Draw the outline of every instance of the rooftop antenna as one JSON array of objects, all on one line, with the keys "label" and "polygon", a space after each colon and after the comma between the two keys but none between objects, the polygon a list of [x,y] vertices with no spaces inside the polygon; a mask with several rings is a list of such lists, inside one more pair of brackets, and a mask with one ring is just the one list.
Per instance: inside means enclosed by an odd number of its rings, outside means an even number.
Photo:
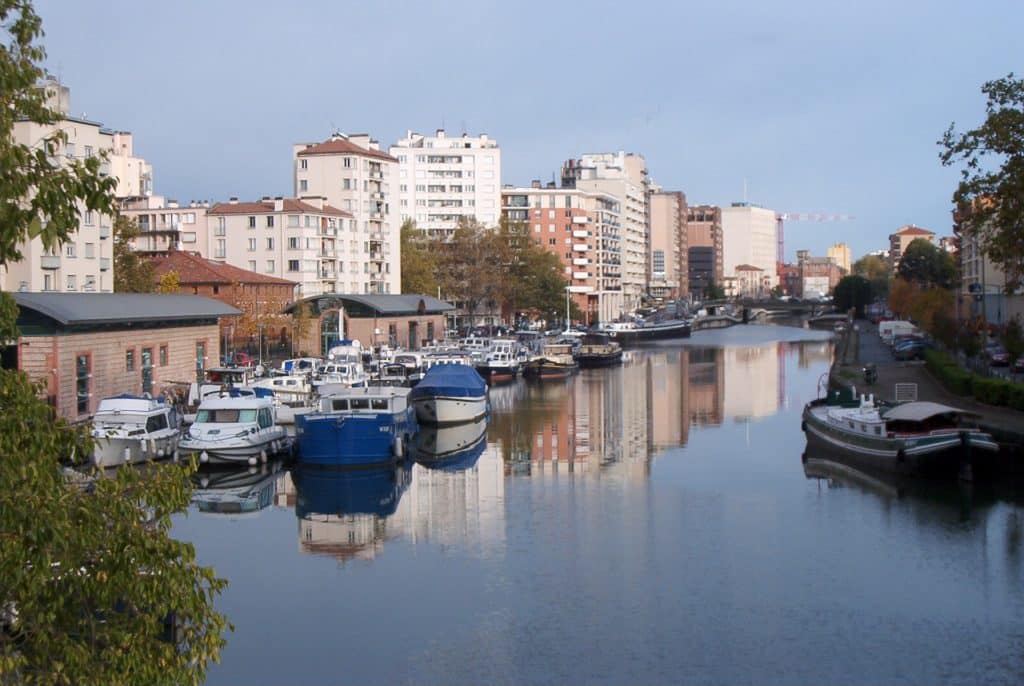
[{"label": "rooftop antenna", "polygon": [[464,119],[461,123],[462,131],[462,135],[467,135],[467,128],[465,120]]}]

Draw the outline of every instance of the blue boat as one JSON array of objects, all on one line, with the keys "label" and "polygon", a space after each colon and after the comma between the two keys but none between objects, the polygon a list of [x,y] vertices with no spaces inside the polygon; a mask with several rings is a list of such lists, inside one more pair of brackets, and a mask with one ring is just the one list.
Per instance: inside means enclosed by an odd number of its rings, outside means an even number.
[{"label": "blue boat", "polygon": [[342,389],[321,398],[317,410],[309,413],[296,415],[296,437],[298,444],[298,463],[330,467],[343,467],[377,465],[396,461],[404,456],[407,445],[414,438],[418,428],[414,411],[407,402],[410,389],[398,387],[363,387]]},{"label": "blue boat", "polygon": [[339,470],[310,469],[300,466],[292,468],[291,475],[296,488],[295,514],[300,519],[308,520],[318,515],[340,517],[352,515],[374,515],[378,517],[386,517],[394,514],[401,498],[411,480],[411,464],[404,463],[399,465],[369,469]]},{"label": "blue boat", "polygon": [[487,443],[487,418],[483,417],[475,421],[452,426],[438,427],[424,426],[416,437],[411,455],[416,462],[429,469],[441,471],[456,472],[464,471],[474,466],[486,447]]},{"label": "blue boat", "polygon": [[409,400],[415,409],[417,417],[420,423],[432,425],[447,425],[476,421],[487,414],[487,384],[473,367],[465,364],[439,364],[430,367],[423,378],[409,394]]}]

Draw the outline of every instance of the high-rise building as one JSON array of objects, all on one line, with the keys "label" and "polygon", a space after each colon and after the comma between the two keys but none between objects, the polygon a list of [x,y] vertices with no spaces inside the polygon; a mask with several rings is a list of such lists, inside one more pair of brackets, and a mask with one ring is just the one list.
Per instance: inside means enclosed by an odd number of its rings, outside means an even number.
[{"label": "high-rise building", "polygon": [[[44,250],[41,239],[34,238],[18,246],[23,259],[8,264],[0,273],[0,289],[16,291],[81,292],[112,292],[114,284],[114,267],[112,257],[112,217],[88,210],[80,203],[78,229],[70,234],[68,242],[55,251]],[[48,78],[38,86],[46,93],[47,104],[58,116],[56,123],[44,125],[25,120],[14,122],[12,136],[14,142],[37,150],[59,131],[67,137],[51,160],[60,165],[103,155],[108,157],[100,163],[99,174],[117,179],[114,193],[118,197],[151,193],[152,169],[144,160],[133,155],[131,133],[111,131],[98,122],[71,115],[70,89],[52,78]]]},{"label": "high-rise building", "polygon": [[622,285],[625,311],[631,311],[640,307],[647,285],[649,237],[649,209],[647,201],[650,181],[644,158],[640,155],[620,151],[616,153],[594,153],[582,155],[579,160],[568,160],[562,168],[562,186],[592,192],[606,193],[618,199],[621,209]]},{"label": "high-rise building", "polygon": [[836,265],[842,269],[848,275],[851,269],[851,252],[849,246],[845,243],[840,242],[832,245],[827,251],[827,256],[833,259]]},{"label": "high-rise building", "polygon": [[620,225],[621,210],[618,199],[611,194],[570,188],[543,187],[537,180],[529,188],[506,187],[502,192],[502,213],[508,221],[524,223],[526,230],[535,243],[561,258],[570,296],[585,315],[586,324],[613,321],[624,313],[622,282]]},{"label": "high-rise building", "polygon": [[689,292],[695,297],[699,298],[704,296],[710,282],[722,287],[724,278],[723,263],[723,246],[721,208],[714,206],[702,205],[689,207],[686,226],[687,240]]},{"label": "high-rise building", "polygon": [[350,214],[355,222],[350,230],[340,231],[337,238],[349,248],[346,257],[348,263],[342,283],[344,293],[399,293],[401,284],[400,227],[399,213],[394,205],[394,193],[398,175],[398,160],[379,149],[378,143],[365,134],[349,135],[335,134],[322,143],[297,144],[293,146],[295,194],[298,201],[322,197],[329,206]]},{"label": "high-rise building", "polygon": [[433,237],[449,237],[463,218],[474,218],[486,227],[495,226],[500,215],[501,177],[501,151],[497,143],[486,135],[449,137],[442,128],[430,137],[409,131],[406,136],[390,148],[391,155],[398,160],[398,186],[399,212],[402,220],[413,219],[418,228]]},{"label": "high-rise building", "polygon": [[777,229],[776,212],[747,203],[734,203],[729,207],[721,209],[723,242],[723,265],[725,278],[737,277],[736,269],[738,265],[752,266],[760,269],[770,289],[778,283],[776,264],[777,248]]},{"label": "high-rise building", "polygon": [[889,236],[890,243],[889,258],[890,264],[894,273],[898,270],[900,260],[903,253],[912,241],[916,239],[924,239],[935,245],[935,234],[925,229],[911,225],[907,225],[902,227],[894,233]]},{"label": "high-rise building", "polygon": [[650,211],[650,253],[649,275],[647,291],[653,298],[674,299],[684,296],[689,292],[688,261],[687,207],[685,194],[678,191],[668,191],[656,190],[649,195]]}]

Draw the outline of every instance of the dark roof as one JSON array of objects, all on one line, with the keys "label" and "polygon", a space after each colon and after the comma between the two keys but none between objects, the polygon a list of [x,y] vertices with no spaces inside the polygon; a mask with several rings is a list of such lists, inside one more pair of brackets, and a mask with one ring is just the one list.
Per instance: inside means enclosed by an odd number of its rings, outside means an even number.
[{"label": "dark roof", "polygon": [[240,311],[215,299],[195,295],[107,293],[18,293],[12,294],[19,308],[32,310],[48,317],[63,325],[99,324],[129,322],[164,322],[240,315]]},{"label": "dark roof", "polygon": [[[344,306],[351,316],[362,316],[361,312],[369,312],[371,316],[395,316],[420,314],[422,304],[422,314],[438,314],[455,309],[451,304],[428,295],[402,294],[324,294],[305,299],[305,301],[313,304],[317,312]],[[292,306],[286,311],[291,312]]]},{"label": "dark roof", "polygon": [[318,155],[347,154],[367,156],[397,163],[398,159],[378,149],[364,148],[343,137],[334,137],[324,142],[308,145],[305,149],[298,151],[297,156]]},{"label": "dark roof", "polygon": [[178,274],[179,282],[182,286],[198,284],[263,284],[295,287],[295,282],[273,276],[262,274],[208,259],[194,253],[183,251],[173,251],[152,257],[154,268],[154,276],[160,277],[172,270]]},{"label": "dark roof", "polygon": [[249,202],[238,202],[216,203],[207,211],[207,215],[253,214],[296,213],[326,215],[345,217],[353,217],[351,213],[325,204],[322,208],[318,208],[314,205],[303,200],[288,198],[282,200],[282,210],[275,210],[275,202],[271,200],[264,200]]}]

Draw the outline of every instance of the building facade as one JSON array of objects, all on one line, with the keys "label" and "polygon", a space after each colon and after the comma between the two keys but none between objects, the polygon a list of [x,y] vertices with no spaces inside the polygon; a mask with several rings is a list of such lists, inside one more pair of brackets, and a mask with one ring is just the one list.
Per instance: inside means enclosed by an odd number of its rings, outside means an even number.
[{"label": "building facade", "polygon": [[894,273],[898,270],[900,259],[903,253],[912,241],[919,238],[922,238],[935,245],[935,234],[925,229],[911,225],[907,225],[902,227],[894,233],[889,236],[890,246],[888,255],[891,268]]},{"label": "building facade", "polygon": [[324,142],[293,145],[295,193],[297,199],[304,200],[313,197],[323,197],[328,205],[350,214],[355,221],[336,237],[348,248],[345,254],[346,268],[342,291],[353,293],[399,293],[401,284],[400,217],[395,204],[395,191],[398,175],[398,160],[379,149],[378,143],[365,134],[347,136],[337,133]]},{"label": "building facade", "polygon": [[541,187],[539,180],[527,188],[506,187],[502,192],[502,214],[508,221],[525,223],[529,234],[536,244],[560,257],[571,298],[584,314],[587,323],[614,321],[623,315],[625,308],[622,282],[621,207],[616,197],[610,194],[570,188]]},{"label": "building facade", "polygon": [[749,298],[762,298],[768,296],[771,289],[772,275],[767,273],[761,268],[754,265],[741,264],[735,267],[735,296]]},{"label": "building facade", "polygon": [[753,266],[761,270],[768,283],[768,291],[776,285],[777,227],[776,215],[774,211],[746,203],[734,203],[729,207],[721,209],[723,242],[723,268],[725,277],[738,276],[736,269],[740,265]]},{"label": "building facade", "polygon": [[414,219],[417,228],[436,238],[449,238],[462,220],[473,219],[491,228],[497,224],[501,208],[501,151],[497,143],[486,135],[450,137],[440,128],[433,136],[425,136],[412,131],[390,148],[390,153],[398,162],[398,209],[401,220]]},{"label": "building facade", "polygon": [[721,208],[714,206],[702,205],[688,207],[686,228],[687,238],[689,292],[695,297],[703,297],[709,284],[713,283],[722,286],[724,277],[723,264],[723,244],[721,214]]},{"label": "building facade", "polygon": [[621,151],[617,153],[599,153],[585,154],[578,160],[568,160],[562,168],[562,186],[592,192],[604,193],[615,197],[620,205],[621,228],[620,235],[622,276],[621,281],[625,311],[632,311],[640,307],[647,288],[649,237],[649,215],[648,198],[650,182],[645,160],[642,156]]},{"label": "building facade", "polygon": [[955,228],[959,239],[958,264],[961,281],[958,296],[958,317],[965,319],[969,317],[981,318],[988,323],[1001,326],[1018,317],[1024,325],[1024,288],[1020,287],[1007,293],[1007,276],[984,252],[981,241],[975,233],[962,230],[958,224]]},{"label": "building facade", "polygon": [[688,243],[687,221],[688,213],[685,194],[678,191],[660,191],[651,192],[649,197],[650,209],[650,256],[648,292],[653,298],[674,299],[686,296],[689,292]]},{"label": "building facade", "polygon": [[851,252],[849,246],[845,243],[836,243],[829,247],[826,254],[828,258],[832,258],[836,265],[842,269],[845,275],[851,273]]},{"label": "building facade", "polygon": [[165,252],[171,250],[202,251],[208,248],[207,212],[209,208],[209,202],[191,202],[186,206],[179,206],[178,201],[166,200],[163,196],[152,195],[144,197],[130,197],[122,199],[120,203],[120,211],[122,215],[136,221],[140,234],[132,243],[133,249],[140,252]]}]

